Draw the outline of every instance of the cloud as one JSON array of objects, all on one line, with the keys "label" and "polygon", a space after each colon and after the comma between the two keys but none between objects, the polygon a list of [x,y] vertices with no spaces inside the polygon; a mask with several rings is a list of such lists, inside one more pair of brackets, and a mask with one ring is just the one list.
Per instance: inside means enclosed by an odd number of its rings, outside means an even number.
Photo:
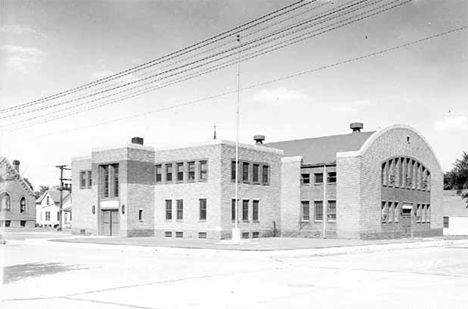
[{"label": "cloud", "polygon": [[48,38],[45,34],[40,31],[35,29],[28,26],[13,24],[9,25],[7,25],[0,27],[0,31],[1,33],[5,33],[11,35],[32,35],[38,37],[40,37],[46,39]]},{"label": "cloud", "polygon": [[[110,70],[100,70],[102,71],[97,71],[90,74],[91,79],[96,80],[100,79],[116,74],[117,72]],[[136,76],[132,74],[130,74],[118,78],[116,81],[119,81],[119,83],[126,83],[136,81],[140,79]]]},{"label": "cloud", "polygon": [[362,108],[371,106],[374,104],[369,100],[357,100],[355,101],[346,103],[338,106],[334,106],[331,108],[333,112],[340,113],[344,113],[357,112],[361,110],[362,110]]},{"label": "cloud", "polygon": [[275,89],[264,89],[258,92],[253,94],[251,100],[254,102],[270,102],[268,103],[277,102],[284,103],[294,101],[302,100],[307,98],[305,95],[298,91],[294,90],[289,90],[285,88],[279,88]]},{"label": "cloud", "polygon": [[442,132],[446,132],[463,131],[468,130],[468,117],[466,116],[448,116],[441,120],[437,120],[434,124],[435,129],[438,131]]},{"label": "cloud", "polygon": [[6,65],[13,69],[25,73],[29,72],[29,69],[31,66],[40,64],[46,55],[46,53],[36,48],[32,47],[26,47],[15,45],[0,45],[0,50],[6,54],[5,61]]}]

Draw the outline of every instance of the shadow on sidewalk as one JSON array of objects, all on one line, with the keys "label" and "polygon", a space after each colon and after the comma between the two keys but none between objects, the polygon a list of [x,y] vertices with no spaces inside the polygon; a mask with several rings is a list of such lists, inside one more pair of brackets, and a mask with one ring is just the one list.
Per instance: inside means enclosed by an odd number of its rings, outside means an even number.
[{"label": "shadow on sidewalk", "polygon": [[46,275],[50,275],[62,272],[85,269],[74,265],[65,265],[62,263],[51,262],[49,263],[31,263],[4,267],[4,274],[3,283],[6,284],[15,282],[30,277],[37,277]]}]

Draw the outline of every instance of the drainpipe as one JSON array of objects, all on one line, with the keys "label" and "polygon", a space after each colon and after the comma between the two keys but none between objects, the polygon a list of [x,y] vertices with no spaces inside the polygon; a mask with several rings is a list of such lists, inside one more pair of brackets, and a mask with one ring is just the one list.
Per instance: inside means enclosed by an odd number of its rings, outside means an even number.
[{"label": "drainpipe", "polygon": [[323,211],[323,217],[322,224],[323,228],[322,235],[325,240],[326,237],[327,214],[327,179],[327,168],[325,164],[324,166],[323,186],[323,205],[322,203]]}]

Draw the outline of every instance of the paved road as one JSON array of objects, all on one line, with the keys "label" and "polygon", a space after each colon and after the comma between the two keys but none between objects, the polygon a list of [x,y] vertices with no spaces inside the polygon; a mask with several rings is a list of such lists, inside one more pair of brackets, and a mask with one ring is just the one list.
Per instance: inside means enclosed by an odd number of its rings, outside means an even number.
[{"label": "paved road", "polygon": [[46,242],[42,240],[12,241],[0,248],[5,267],[4,282],[2,289],[2,308],[139,308],[143,309],[158,308],[329,308],[468,308],[468,246],[457,245],[450,247],[419,249],[322,257],[278,257],[252,252],[206,252],[202,250],[180,250],[58,243]]}]

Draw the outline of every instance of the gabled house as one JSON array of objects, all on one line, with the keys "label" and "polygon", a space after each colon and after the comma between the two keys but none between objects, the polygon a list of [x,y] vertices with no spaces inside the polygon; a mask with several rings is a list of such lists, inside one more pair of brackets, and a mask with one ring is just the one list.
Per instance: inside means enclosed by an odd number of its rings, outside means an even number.
[{"label": "gabled house", "polygon": [[[60,191],[58,187],[53,188],[48,190],[42,194],[39,198],[36,203],[36,220],[39,227],[59,227],[60,211]],[[63,228],[71,228],[71,221],[72,217],[71,210],[72,200],[70,192],[63,190],[63,203],[62,207],[63,215]]]},{"label": "gabled house", "polygon": [[31,185],[27,180],[20,175],[19,168],[20,163],[18,160],[14,160],[12,165],[5,157],[0,157],[0,227],[35,227],[35,204],[36,198]]}]

